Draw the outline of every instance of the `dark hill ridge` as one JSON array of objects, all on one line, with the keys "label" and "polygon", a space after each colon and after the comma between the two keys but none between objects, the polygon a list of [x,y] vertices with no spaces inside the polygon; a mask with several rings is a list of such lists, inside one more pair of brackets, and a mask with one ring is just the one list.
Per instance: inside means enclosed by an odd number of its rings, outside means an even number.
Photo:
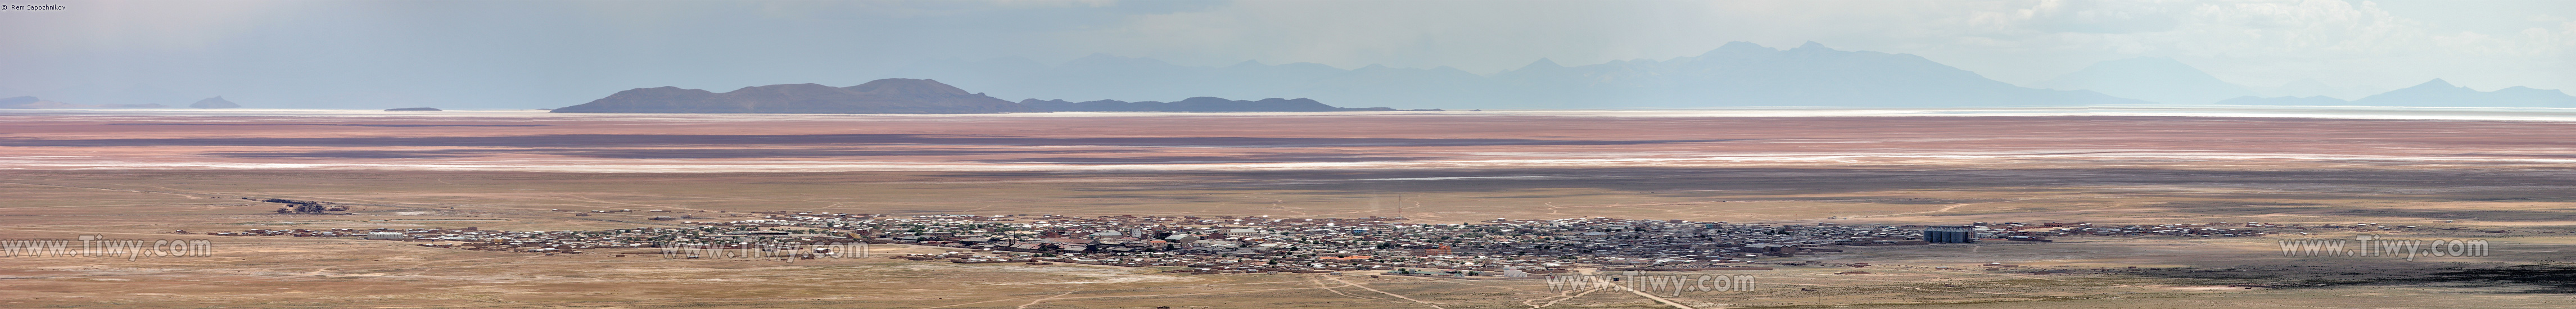
[{"label": "dark hill ridge", "polygon": [[[1034,99],[1023,100],[1018,104],[1049,111],[1124,112],[1319,112],[1342,111],[1396,111],[1395,109],[1382,107],[1362,108],[1346,108],[1330,106],[1307,98],[1292,99],[1270,98],[1257,101],[1230,100],[1215,97],[1195,97],[1172,102],[1143,101],[1133,102],[1106,100],[1079,102],[1071,102],[1060,100],[1041,101]],[[1435,110],[1417,110],[1422,111],[1439,111]]]},{"label": "dark hill ridge", "polygon": [[723,93],[673,87],[641,88],[624,91],[588,103],[551,110],[555,113],[792,113],[815,114],[947,114],[1033,112],[1043,111],[977,93],[972,93],[933,80],[892,78],[877,80],[854,86],[837,88],[815,84],[787,84],[747,87]]},{"label": "dark hill ridge", "polygon": [[241,106],[224,99],[220,96],[200,100],[188,106],[192,108],[209,109],[236,108]]}]

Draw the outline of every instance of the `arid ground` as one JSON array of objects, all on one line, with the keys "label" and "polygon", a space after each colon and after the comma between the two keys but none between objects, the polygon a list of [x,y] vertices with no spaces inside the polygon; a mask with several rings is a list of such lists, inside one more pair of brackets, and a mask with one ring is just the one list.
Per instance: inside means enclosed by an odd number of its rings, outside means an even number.
[{"label": "arid ground", "polygon": [[[1795,267],[1723,273],[1758,276],[1758,290],[1670,297],[1692,307],[2029,308],[2576,308],[2576,157],[2576,122],[2374,119],[2081,116],[1791,117],[1650,117],[1451,113],[1061,115],[1048,116],[309,114],[247,115],[0,114],[0,239],[210,239],[216,251],[205,257],[0,257],[0,307],[753,308],[1658,308],[1655,301],[1623,292],[1567,293],[1527,280],[1480,281],[1343,274],[1178,275],[1156,269],[1084,265],[956,264],[885,259],[763,260],[675,260],[610,252],[559,255],[453,250],[347,238],[223,237],[170,233],[276,228],[474,227],[502,230],[576,230],[678,225],[626,213],[579,217],[547,210],[641,209],[939,214],[1386,216],[1431,223],[1596,216],[1729,222],[1953,225],[1976,222],[2387,224],[2422,227],[2393,233],[2332,230],[2262,237],[2067,237],[2051,243],[1857,247],[1844,252],[1771,259],[1871,263],[1870,274],[1836,275],[1850,268]],[[2491,240],[2489,257],[2284,257],[2276,242],[2294,238],[2347,239],[2364,234],[2403,238]],[[347,203],[357,215],[280,215],[242,196]],[[887,245],[878,253],[941,252],[941,248]],[[2023,265],[2009,270],[1966,266],[1993,262]]]}]

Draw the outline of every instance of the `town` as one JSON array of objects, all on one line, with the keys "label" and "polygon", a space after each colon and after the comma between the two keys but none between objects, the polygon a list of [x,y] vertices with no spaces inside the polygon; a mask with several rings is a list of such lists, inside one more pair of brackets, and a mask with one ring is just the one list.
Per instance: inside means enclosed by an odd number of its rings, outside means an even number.
[{"label": "town", "polygon": [[573,254],[630,248],[617,254],[656,254],[668,258],[744,258],[801,259],[865,257],[864,244],[897,244],[957,248],[948,254],[897,256],[892,258],[970,263],[1073,263],[1135,267],[1184,266],[1171,272],[1202,274],[1290,272],[1381,271],[1403,275],[1519,277],[1585,268],[1688,271],[1694,270],[1763,269],[1763,258],[1842,252],[1838,247],[1926,245],[1936,242],[2015,241],[2050,242],[2049,237],[2102,236],[2248,237],[2270,234],[2274,229],[2307,229],[2301,226],[2254,223],[2232,223],[2099,226],[2089,223],[1987,223],[1942,227],[1821,223],[1787,225],[1603,218],[1524,220],[1502,219],[1454,223],[1416,223],[1401,217],[1333,218],[1274,218],[1266,216],[1143,216],[975,215],[955,214],[906,216],[817,212],[745,213],[758,219],[678,222],[696,227],[648,227],[595,231],[494,231],[475,228],[268,230],[204,233],[222,236],[362,237],[377,240],[425,242],[421,246],[470,250]]}]

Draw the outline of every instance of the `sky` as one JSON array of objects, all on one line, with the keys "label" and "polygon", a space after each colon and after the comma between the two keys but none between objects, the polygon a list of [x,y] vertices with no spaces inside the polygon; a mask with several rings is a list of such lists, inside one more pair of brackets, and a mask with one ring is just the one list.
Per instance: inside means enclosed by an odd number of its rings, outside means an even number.
[{"label": "sky", "polygon": [[64,10],[0,10],[0,96],[100,90],[185,97],[177,102],[69,102],[178,105],[217,95],[253,108],[383,108],[424,106],[473,109],[551,108],[583,103],[623,89],[666,86],[715,90],[782,83],[859,84],[922,60],[1020,57],[1051,63],[1097,53],[1158,59],[1184,65],[1221,66],[1249,60],[1270,64],[1312,62],[1348,69],[1374,64],[1419,68],[1448,66],[1484,75],[1514,69],[1544,57],[1568,65],[1699,55],[1733,40],[1786,49],[1811,40],[1838,49],[1913,54],[2009,83],[2031,85],[2105,60],[2168,56],[2227,81],[2261,89],[2308,78],[2336,87],[2395,89],[2438,78],[2483,91],[2519,85],[2551,90],[2576,87],[2576,1],[1106,1],[81,1],[7,2],[0,5],[59,4]]}]

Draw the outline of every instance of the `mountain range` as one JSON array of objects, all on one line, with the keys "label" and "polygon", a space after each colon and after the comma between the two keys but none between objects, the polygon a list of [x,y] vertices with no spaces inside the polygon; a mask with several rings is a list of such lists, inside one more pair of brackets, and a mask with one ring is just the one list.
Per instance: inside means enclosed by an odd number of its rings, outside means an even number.
[{"label": "mountain range", "polygon": [[2230,105],[2343,105],[2376,106],[2448,107],[2576,107],[2576,96],[2571,96],[2559,90],[2539,89],[2518,86],[2489,91],[2479,91],[2465,87],[2453,85],[2442,79],[2435,79],[2412,87],[2395,90],[2350,101],[2321,96],[2303,97],[2265,97],[2245,96],[2218,102]]},{"label": "mountain range", "polygon": [[[2367,87],[2334,87],[2310,78],[2273,87],[2250,87],[2221,80],[2198,68],[2170,58],[2146,57],[2105,61],[2023,88],[1908,54],[1836,50],[1811,42],[1794,48],[1776,49],[1745,42],[1732,42],[1700,55],[1659,60],[1625,60],[1569,67],[1544,58],[1516,69],[1483,76],[1449,67],[1401,68],[1373,65],[1347,70],[1314,63],[1266,64],[1248,61],[1222,67],[1181,66],[1153,59],[1096,54],[1052,66],[1017,57],[975,61],[949,60],[919,62],[897,71],[902,75],[936,78],[1010,97],[1085,97],[1113,99],[1200,96],[1235,97],[1295,97],[1366,106],[1553,109],[1627,108],[1691,108],[1756,106],[1885,107],[2058,106],[2149,104],[2247,104],[2465,106],[2576,106],[2559,103],[2556,91],[2517,87],[2482,93],[2443,83],[2388,92],[2355,102],[2320,95],[2359,97],[2378,92]],[[2292,99],[2239,100],[2260,95],[2301,95]]]},{"label": "mountain range", "polygon": [[203,99],[189,105],[188,106],[192,108],[209,109],[236,108],[241,106],[224,99],[220,96],[210,98]]},{"label": "mountain range", "polygon": [[1511,108],[1679,108],[1755,106],[1909,107],[2146,104],[2150,102],[2109,96],[2090,91],[2037,89],[2016,86],[1910,54],[1834,50],[1812,42],[1791,49],[1776,49],[1745,42],[1732,42],[1700,55],[1662,60],[1625,60],[1591,65],[1565,66],[1546,59],[1492,75],[1480,75],[1448,67],[1421,69],[1373,65],[1346,70],[1309,62],[1271,65],[1248,61],[1225,67],[1180,66],[1152,59],[1119,57],[1097,54],[1050,66],[1018,57],[966,62],[957,60],[921,62],[897,71],[897,75],[933,78],[976,89],[990,89],[1005,97],[1080,97],[1120,99],[1194,96],[1302,98],[1364,106]]},{"label": "mountain range", "polygon": [[1043,111],[978,93],[973,93],[929,79],[889,78],[848,87],[832,87],[815,84],[787,84],[747,87],[723,93],[673,87],[640,88],[623,91],[584,104],[554,109],[552,113],[806,113],[829,114],[945,114],[1031,112]]}]

